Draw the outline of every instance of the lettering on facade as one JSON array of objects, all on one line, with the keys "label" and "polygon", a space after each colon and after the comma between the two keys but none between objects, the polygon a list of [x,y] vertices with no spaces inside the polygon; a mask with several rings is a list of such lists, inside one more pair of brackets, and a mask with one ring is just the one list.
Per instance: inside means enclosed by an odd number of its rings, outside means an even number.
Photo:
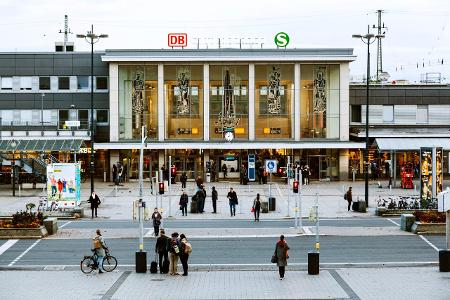
[{"label": "lettering on facade", "polygon": [[179,93],[177,101],[177,113],[181,115],[186,115],[190,114],[191,109],[190,92],[190,75],[189,70],[185,69],[181,69],[178,73],[177,80],[177,85]]},{"label": "lettering on facade", "polygon": [[281,134],[281,128],[270,128],[270,134]]},{"label": "lettering on facade", "polygon": [[280,83],[280,79],[281,75],[279,71],[280,71],[280,68],[274,66],[272,71],[269,75],[269,79],[268,81],[269,85],[268,90],[268,101],[267,105],[268,105],[267,109],[270,114],[279,114],[281,110],[281,106]]},{"label": "lettering on facade", "polygon": [[326,94],[327,92],[326,88],[327,80],[327,66],[319,66],[314,69],[314,74],[313,97],[313,113],[322,113],[326,111],[326,104],[327,98]]},{"label": "lettering on facade", "polygon": [[187,47],[187,34],[185,33],[169,33],[168,36],[168,46],[171,47]]},{"label": "lettering on facade", "polygon": [[193,131],[189,128],[177,128],[177,133],[178,135],[187,134],[191,134],[192,132]]}]

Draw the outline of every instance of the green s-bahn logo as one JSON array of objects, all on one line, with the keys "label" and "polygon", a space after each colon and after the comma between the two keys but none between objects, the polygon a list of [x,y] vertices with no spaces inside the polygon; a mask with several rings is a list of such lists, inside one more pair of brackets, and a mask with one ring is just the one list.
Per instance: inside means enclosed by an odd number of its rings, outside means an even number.
[{"label": "green s-bahn logo", "polygon": [[275,35],[274,41],[277,47],[286,47],[288,44],[290,39],[289,38],[288,34],[284,32],[280,32]]}]

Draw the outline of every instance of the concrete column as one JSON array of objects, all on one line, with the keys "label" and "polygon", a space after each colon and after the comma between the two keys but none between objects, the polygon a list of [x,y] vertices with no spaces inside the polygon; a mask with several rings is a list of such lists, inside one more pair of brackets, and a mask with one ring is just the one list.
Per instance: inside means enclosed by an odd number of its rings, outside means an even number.
[{"label": "concrete column", "polygon": [[165,126],[166,128],[165,119],[165,101],[164,97],[165,93],[164,88],[164,65],[162,64],[158,64],[158,106],[157,104],[158,110],[158,140],[160,141],[164,141],[165,137]]},{"label": "concrete column", "polygon": [[396,185],[396,178],[397,176],[396,163],[397,165],[396,160],[396,151],[393,151],[393,167],[392,165],[393,169],[393,186],[395,189]]},{"label": "concrete column", "polygon": [[249,136],[248,134],[250,142],[255,140],[255,65],[253,64],[249,64],[249,84],[248,88],[249,104],[249,110],[248,108],[249,116],[248,130]]},{"label": "concrete column", "polygon": [[293,132],[295,141],[299,141],[301,136],[300,131],[301,106],[300,104],[301,98],[301,68],[299,63],[295,63],[294,74],[294,103],[293,114],[294,130]]},{"label": "concrete column", "polygon": [[203,152],[203,167],[204,173],[203,171],[204,176],[204,180],[206,183],[206,162],[210,160],[209,155],[210,154],[210,150],[209,149],[205,149]]},{"label": "concrete column", "polygon": [[110,142],[119,141],[119,93],[118,70],[118,64],[110,63],[109,66],[109,110],[110,132]]},{"label": "concrete column", "polygon": [[339,154],[339,178],[341,181],[348,180],[349,159],[349,150],[347,149],[340,149]]},{"label": "concrete column", "polygon": [[158,153],[158,172],[160,171],[162,166],[165,166],[165,150],[159,150]]},{"label": "concrete column", "polygon": [[340,139],[342,141],[349,141],[349,121],[350,123],[349,116],[350,112],[349,107],[349,63],[340,63],[340,105],[339,115],[340,121],[339,119],[340,129],[339,127]]},{"label": "concrete column", "polygon": [[117,164],[116,164],[119,160],[120,156],[119,155],[119,150],[109,150],[110,159],[109,163],[110,177],[110,181],[113,181],[113,176],[112,172],[113,168],[113,166],[115,163],[117,168]]},{"label": "concrete column", "polygon": [[204,126],[203,130],[204,138],[205,141],[209,141],[210,137],[209,126],[210,117],[209,119],[210,112],[209,114],[210,102],[210,94],[209,73],[209,64],[204,64],[203,69],[203,122]]}]

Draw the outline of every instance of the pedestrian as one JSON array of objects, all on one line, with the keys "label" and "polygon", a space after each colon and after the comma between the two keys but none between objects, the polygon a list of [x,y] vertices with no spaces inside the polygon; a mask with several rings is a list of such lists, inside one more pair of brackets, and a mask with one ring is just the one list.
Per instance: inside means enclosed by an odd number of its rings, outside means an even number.
[{"label": "pedestrian", "polygon": [[122,181],[125,182],[126,182],[127,178],[127,166],[126,163],[123,167],[122,178],[123,176]]},{"label": "pedestrian", "polygon": [[96,229],[96,235],[93,239],[93,246],[97,261],[96,261],[99,272],[99,273],[103,273],[103,260],[106,254],[106,251],[108,251],[105,241],[101,233],[100,229]]},{"label": "pedestrian", "polygon": [[94,211],[95,213],[95,217],[97,217],[97,211],[99,204],[100,206],[101,201],[97,194],[94,192],[93,191],[89,198],[87,202],[90,203],[91,206],[92,218],[94,218]]},{"label": "pedestrian", "polygon": [[227,176],[227,169],[228,169],[226,164],[224,163],[222,166],[222,170],[224,178],[223,176],[224,180]]},{"label": "pedestrian", "polygon": [[242,164],[240,170],[240,183],[241,185],[245,184],[246,180],[246,169],[244,165],[245,164]]},{"label": "pedestrian", "polygon": [[168,254],[169,244],[171,239],[165,235],[165,231],[166,230],[162,229],[160,231],[160,235],[157,240],[155,246],[155,253],[157,253],[159,257],[159,266],[160,272],[161,274],[166,273],[169,271],[164,269],[164,266],[168,264],[169,260]]},{"label": "pedestrian", "polygon": [[180,178],[180,182],[182,183],[182,189],[185,188],[186,188],[187,177],[186,172],[183,172]]},{"label": "pedestrian", "polygon": [[180,246],[181,244],[180,251],[180,260],[182,264],[183,269],[183,273],[182,276],[188,276],[188,260],[189,256],[192,251],[192,247],[190,243],[187,240],[185,234],[181,234],[180,237]]},{"label": "pedestrian", "polygon": [[216,214],[217,212],[217,207],[218,193],[214,186],[212,188],[212,199],[213,213]]},{"label": "pedestrian", "polygon": [[179,206],[180,204],[180,209],[182,212],[182,216],[187,216],[187,210],[188,200],[188,196],[186,192],[184,190],[182,194],[180,197]]},{"label": "pedestrian", "polygon": [[290,249],[285,240],[285,239],[284,235],[281,235],[279,240],[276,244],[274,256],[275,255],[277,259],[277,265],[279,269],[279,272],[280,280],[284,279],[285,272],[285,268],[287,265],[287,259],[289,259],[288,250]]},{"label": "pedestrian", "polygon": [[202,213],[204,212],[205,194],[203,190],[201,184],[200,186],[197,190],[196,194],[195,194],[197,202],[197,209],[198,213]]},{"label": "pedestrian", "polygon": [[238,200],[236,192],[232,189],[234,188],[230,188],[230,190],[227,196],[228,200],[229,198],[230,211],[231,217],[235,216],[236,209],[236,205],[238,205]]},{"label": "pedestrian", "polygon": [[252,209],[254,213],[254,216],[255,222],[260,220],[259,219],[259,218],[261,206],[260,195],[258,192],[257,195],[255,199],[254,200],[253,204]]},{"label": "pedestrian", "polygon": [[153,221],[154,233],[157,238],[159,232],[159,228],[161,224],[162,216],[158,210],[158,209],[159,208],[155,207],[151,218],[152,218]]},{"label": "pedestrian", "polygon": [[259,166],[258,171],[258,180],[259,184],[262,184],[262,182],[264,174],[264,168],[261,166]]},{"label": "pedestrian", "polygon": [[179,275],[178,271],[177,273],[177,268],[178,260],[180,253],[180,242],[178,238],[179,234],[177,232],[173,232],[171,236],[172,237],[170,243],[170,251],[169,249],[170,255],[170,275]]},{"label": "pedestrian", "polygon": [[348,210],[349,212],[351,207],[352,201],[352,187],[349,187],[349,188],[345,194],[344,197],[345,201],[346,199],[348,203]]},{"label": "pedestrian", "polygon": [[200,189],[201,189],[203,182],[203,178],[202,180],[201,176],[197,176],[195,180],[196,182],[197,188]]},{"label": "pedestrian", "polygon": [[114,183],[116,184],[117,183],[116,179],[117,181],[117,168],[116,164],[113,164],[113,169],[112,174],[113,178],[112,178]]}]

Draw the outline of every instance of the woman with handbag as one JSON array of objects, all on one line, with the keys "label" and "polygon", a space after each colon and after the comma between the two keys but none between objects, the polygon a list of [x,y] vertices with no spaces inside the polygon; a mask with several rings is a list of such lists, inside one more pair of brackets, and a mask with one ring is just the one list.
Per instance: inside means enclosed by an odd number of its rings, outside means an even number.
[{"label": "woman with handbag", "polygon": [[255,199],[254,200],[252,208],[252,212],[254,213],[254,222],[259,221],[260,210],[261,208],[260,194],[258,192],[257,195]]},{"label": "woman with handbag", "polygon": [[289,258],[288,251],[290,249],[287,244],[284,238],[284,235],[281,235],[279,240],[276,244],[274,255],[276,258],[276,262],[279,269],[280,280],[284,279],[285,272],[285,268],[287,265],[287,259]]}]

